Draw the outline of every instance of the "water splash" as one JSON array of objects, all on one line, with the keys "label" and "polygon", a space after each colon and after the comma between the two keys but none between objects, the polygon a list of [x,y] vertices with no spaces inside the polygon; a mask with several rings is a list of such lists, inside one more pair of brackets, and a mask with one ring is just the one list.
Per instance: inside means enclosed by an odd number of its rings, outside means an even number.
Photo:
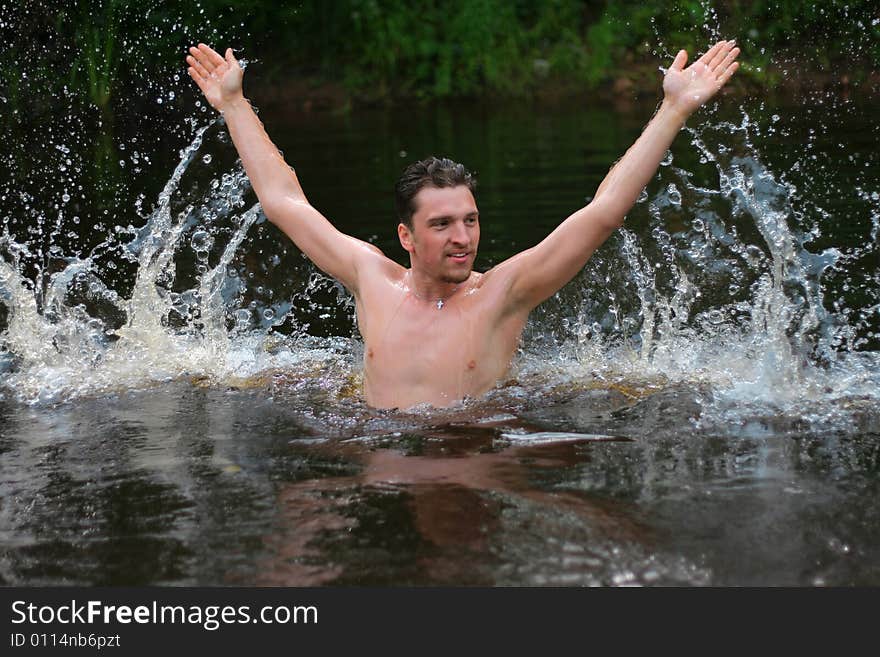
[{"label": "water splash", "polygon": [[[692,150],[702,164],[715,169],[717,185],[700,185],[668,155],[655,184],[634,209],[647,217],[648,230],[623,229],[617,241],[618,268],[597,257],[575,289],[582,303],[562,318],[565,331],[550,336],[550,358],[546,341],[528,340],[514,376],[521,385],[539,385],[550,398],[556,389],[612,385],[651,391],[680,383],[700,392],[701,412],[690,418],[698,427],[734,425],[760,414],[779,414],[808,418],[816,426],[845,423],[861,399],[876,405],[878,374],[876,352],[863,350],[866,328],[848,321],[849,315],[829,310],[823,279],[831,272],[877,248],[874,242],[844,251],[832,246],[813,254],[805,247],[813,232],[801,233],[793,225],[805,211],[797,187],[774,174],[757,153],[757,123],[745,112],[738,123],[716,121],[688,131]],[[309,334],[307,321],[287,336],[270,330],[287,319],[295,308],[312,305],[327,281],[313,270],[303,290],[277,311],[244,302],[248,284],[232,265],[249,231],[262,217],[259,205],[244,209],[248,183],[239,166],[212,182],[200,196],[178,208],[181,186],[192,166],[208,164],[205,139],[220,139],[222,124],[212,121],[195,132],[145,223],[120,252],[137,264],[133,287],[127,298],[106,286],[93,256],[73,256],[41,286],[21,274],[30,247],[5,234],[0,243],[0,297],[8,309],[8,328],[2,333],[6,389],[23,402],[49,402],[134,388],[182,377],[224,385],[244,381],[259,382],[279,372],[295,392],[300,381],[315,381],[331,408],[358,392],[360,343],[347,338],[318,338]],[[601,275],[607,293],[601,304],[590,303]],[[523,401],[512,388],[501,403],[516,405]],[[86,288],[93,312],[73,292]],[[193,282],[187,288],[174,285],[179,276]],[[229,235],[223,245],[221,222],[226,221]],[[189,248],[195,256],[191,264],[181,255]],[[195,266],[188,279],[178,268]],[[547,334],[539,319],[537,331]]]},{"label": "water splash", "polygon": [[[0,260],[0,298],[8,307],[8,326],[2,334],[2,354],[6,355],[6,372],[1,382],[18,400],[30,403],[62,401],[84,395],[119,391],[183,377],[224,381],[283,369],[313,377],[316,361],[324,365],[338,359],[339,346],[334,342],[282,347],[284,340],[264,332],[249,332],[238,322],[238,331],[230,332],[227,319],[236,314],[241,288],[230,265],[249,229],[263,216],[258,203],[234,218],[234,231],[213,268],[205,265],[214,235],[206,231],[203,222],[209,215],[212,221],[236,211],[249,184],[240,170],[200,205],[190,205],[174,215],[171,203],[189,166],[194,162],[212,122],[198,130],[192,142],[181,152],[181,159],[158,198],[157,207],[126,250],[138,263],[132,293],[127,300],[105,287],[92,260],[73,257],[63,269],[51,275],[41,304],[39,286],[27,280],[19,271],[20,256],[29,250],[5,235],[0,242],[12,261]],[[88,313],[83,305],[69,302],[71,287],[88,279],[88,288],[125,317],[120,327],[113,327]],[[176,262],[183,240],[189,231],[199,257],[197,285],[181,292],[172,291]]]},{"label": "water splash", "polygon": [[[814,426],[846,426],[861,407],[877,408],[880,277],[876,267],[880,213],[877,183],[864,170],[871,157],[848,154],[859,172],[850,187],[830,192],[855,194],[868,216],[861,245],[815,245],[839,215],[815,191],[824,188],[831,162],[822,148],[823,122],[812,115],[804,136],[761,104],[756,112],[741,111],[736,121],[722,121],[711,107],[702,127],[688,129],[688,157],[668,155],[657,179],[630,215],[635,224],[625,229],[564,294],[575,298],[534,321],[509,385],[489,397],[513,407],[529,404],[520,387],[537,386],[544,402],[558,391],[612,385],[637,393],[681,384],[697,392],[701,410],[687,418],[700,427],[739,425],[756,416],[779,414],[807,419]],[[294,397],[304,380],[335,411],[358,394],[360,343],[346,336],[317,337],[311,329],[333,306],[351,314],[351,299],[306,265],[304,286],[272,304],[253,263],[241,264],[250,231],[263,219],[258,205],[247,208],[248,184],[240,166],[223,162],[230,149],[221,121],[205,123],[206,104],[199,100],[193,115],[170,124],[190,138],[150,211],[144,211],[146,192],[133,188],[140,168],[159,158],[147,145],[143,126],[107,149],[144,225],[126,215],[117,195],[90,208],[87,189],[89,134],[104,131],[73,111],[48,127],[47,151],[31,179],[12,178],[1,191],[7,206],[0,243],[0,306],[6,313],[0,348],[0,393],[28,403],[55,402],[135,388],[182,377],[224,385],[259,383],[278,374]],[[761,156],[761,141],[803,137],[805,145],[798,159],[784,166]],[[150,98],[163,98],[162,112],[182,98],[177,78],[172,85],[152,84]],[[711,5],[701,2],[708,22],[697,28],[713,39],[725,36]],[[807,115],[824,103],[833,114],[842,103],[820,96],[804,110]],[[224,171],[205,186],[190,182],[209,169]],[[675,51],[657,35],[658,58],[669,60]],[[35,187],[37,178],[56,181],[43,197]],[[85,230],[79,221],[90,214],[92,230]],[[75,95],[68,89],[58,97],[69,100]]]},{"label": "water splash", "polygon": [[[782,179],[762,162],[752,134],[757,124],[743,111],[740,123],[716,122],[688,131],[701,163],[712,165],[717,173],[718,186],[697,187],[689,171],[672,166],[671,154],[663,164],[656,192],[639,202],[649,219],[650,231],[623,229],[617,246],[624,273],[615,280],[607,272],[615,268],[604,260],[589,268],[580,288],[583,299],[591,300],[598,290],[607,290],[605,303],[583,303],[577,318],[565,328],[574,338],[557,337],[571,356],[563,378],[661,386],[685,384],[694,389],[707,385],[711,394],[698,397],[703,409],[690,421],[698,427],[738,426],[757,415],[796,417],[815,429],[852,427],[864,409],[878,406],[880,386],[880,353],[865,349],[873,335],[870,315],[879,295],[866,287],[869,301],[859,326],[850,321],[852,313],[827,299],[825,280],[844,263],[876,256],[876,241],[842,250],[832,246],[813,253],[805,247],[816,231],[801,233],[793,224],[805,215],[805,200],[793,184]],[[525,369],[534,374],[547,353],[542,348],[526,357]],[[813,207],[813,211],[833,222],[833,214]]]}]

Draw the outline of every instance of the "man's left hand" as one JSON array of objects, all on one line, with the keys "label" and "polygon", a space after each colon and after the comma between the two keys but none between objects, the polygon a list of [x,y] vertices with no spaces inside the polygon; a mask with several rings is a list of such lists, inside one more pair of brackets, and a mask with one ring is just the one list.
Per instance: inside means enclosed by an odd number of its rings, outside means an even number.
[{"label": "man's left hand", "polygon": [[665,101],[685,119],[716,94],[740,66],[735,60],[740,52],[734,41],[720,41],[689,67],[684,68],[689,54],[684,50],[679,51],[672,64],[666,73],[663,84]]}]

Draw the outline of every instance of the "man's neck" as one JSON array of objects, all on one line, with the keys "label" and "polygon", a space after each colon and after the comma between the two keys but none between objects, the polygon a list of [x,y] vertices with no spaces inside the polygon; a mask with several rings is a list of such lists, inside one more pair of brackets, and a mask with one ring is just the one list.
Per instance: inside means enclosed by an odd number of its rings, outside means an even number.
[{"label": "man's neck", "polygon": [[417,299],[432,303],[442,302],[443,304],[458,293],[469,281],[470,277],[460,283],[445,281],[430,277],[415,269],[409,269],[406,275],[405,283],[409,290]]}]

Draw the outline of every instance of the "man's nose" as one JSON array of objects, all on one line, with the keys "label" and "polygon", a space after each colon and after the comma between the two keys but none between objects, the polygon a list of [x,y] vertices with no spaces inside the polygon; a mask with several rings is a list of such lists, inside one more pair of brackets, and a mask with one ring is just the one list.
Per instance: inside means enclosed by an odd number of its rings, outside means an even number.
[{"label": "man's nose", "polygon": [[467,245],[470,240],[470,236],[466,227],[463,222],[455,222],[450,238],[453,243],[457,245]]}]

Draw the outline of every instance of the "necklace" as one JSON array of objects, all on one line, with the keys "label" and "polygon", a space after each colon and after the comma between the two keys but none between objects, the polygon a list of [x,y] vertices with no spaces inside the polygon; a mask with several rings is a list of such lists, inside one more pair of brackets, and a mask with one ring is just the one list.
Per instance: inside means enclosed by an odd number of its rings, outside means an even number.
[{"label": "necklace", "polygon": [[[447,299],[454,295],[461,285],[459,282],[445,298],[437,298],[434,303],[437,310],[442,310],[445,304]],[[428,301],[416,291],[412,281],[412,273],[411,269],[408,273],[409,277],[409,284],[408,286],[411,293],[418,299],[422,301]]]}]

